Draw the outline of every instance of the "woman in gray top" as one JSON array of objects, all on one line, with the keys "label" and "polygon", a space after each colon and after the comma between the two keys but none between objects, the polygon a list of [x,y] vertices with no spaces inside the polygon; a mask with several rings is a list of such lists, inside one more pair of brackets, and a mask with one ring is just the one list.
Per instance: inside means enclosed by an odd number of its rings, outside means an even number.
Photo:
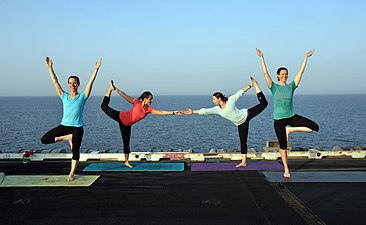
[{"label": "woman in gray top", "polygon": [[[203,108],[199,110],[194,110],[190,109],[186,112],[189,114],[193,114],[193,113],[202,115],[213,114],[218,114],[224,118],[229,120],[239,127],[238,129],[240,140],[242,160],[236,167],[246,167],[247,165],[246,161],[247,157],[247,142],[249,126],[249,121],[253,118],[259,114],[267,107],[268,103],[257,82],[253,77],[250,77],[252,83],[243,88],[230,97],[225,97],[221,92],[217,92],[213,94],[212,101],[216,106],[212,108]],[[249,109],[241,109],[239,110],[236,106],[236,102],[245,92],[249,90],[253,86],[256,91],[256,95],[260,103]]]}]

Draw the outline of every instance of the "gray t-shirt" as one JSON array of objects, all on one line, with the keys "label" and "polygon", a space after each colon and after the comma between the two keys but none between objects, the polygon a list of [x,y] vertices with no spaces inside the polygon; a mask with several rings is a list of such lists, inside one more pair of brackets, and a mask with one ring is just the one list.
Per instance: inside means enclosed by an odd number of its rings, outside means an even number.
[{"label": "gray t-shirt", "polygon": [[235,104],[238,99],[244,94],[244,90],[240,90],[233,95],[229,97],[226,103],[226,107],[222,110],[220,106],[216,106],[212,108],[203,108],[199,110],[199,115],[216,114],[220,115],[224,118],[229,120],[235,124],[235,125],[239,125],[243,124],[246,120],[248,113],[247,109],[238,109]]}]

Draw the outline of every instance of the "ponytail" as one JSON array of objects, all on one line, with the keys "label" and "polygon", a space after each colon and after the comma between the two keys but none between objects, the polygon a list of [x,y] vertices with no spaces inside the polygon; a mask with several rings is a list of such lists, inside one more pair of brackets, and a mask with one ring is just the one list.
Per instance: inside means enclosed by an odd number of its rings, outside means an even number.
[{"label": "ponytail", "polygon": [[149,97],[149,96],[153,96],[151,92],[150,91],[146,91],[142,93],[138,99],[142,100]]},{"label": "ponytail", "polygon": [[217,92],[212,95],[219,99],[219,97],[222,101],[227,102],[228,98],[224,96],[221,92]]}]

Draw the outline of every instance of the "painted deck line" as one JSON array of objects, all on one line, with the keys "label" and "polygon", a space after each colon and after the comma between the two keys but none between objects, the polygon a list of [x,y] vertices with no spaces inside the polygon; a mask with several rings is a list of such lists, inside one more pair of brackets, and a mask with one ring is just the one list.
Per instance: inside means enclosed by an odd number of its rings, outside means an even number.
[{"label": "painted deck line", "polygon": [[271,172],[265,171],[267,172],[262,172],[265,176],[268,181],[274,183],[283,182],[300,183],[302,182],[307,183],[311,182],[318,183],[324,183],[328,182],[333,183],[361,183],[366,182],[366,171],[336,171],[338,172],[333,171],[325,172],[324,171],[318,172],[291,172],[291,178],[287,179],[283,177],[283,172],[275,172],[269,171]]}]

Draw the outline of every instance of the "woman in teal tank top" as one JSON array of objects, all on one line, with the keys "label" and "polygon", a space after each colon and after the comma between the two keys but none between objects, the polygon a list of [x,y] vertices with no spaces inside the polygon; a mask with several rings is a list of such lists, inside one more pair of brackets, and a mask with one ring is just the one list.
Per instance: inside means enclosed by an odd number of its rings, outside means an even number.
[{"label": "woman in teal tank top", "polygon": [[256,49],[257,55],[261,58],[262,68],[267,84],[273,95],[274,113],[274,128],[279,142],[281,158],[284,166],[284,178],[290,178],[290,174],[287,157],[287,143],[289,135],[294,132],[316,132],[319,130],[319,126],[314,122],[302,116],[296,114],[293,104],[293,95],[300,82],[306,66],[307,60],[314,52],[314,50],[308,52],[305,56],[299,72],[298,72],[293,81],[289,84],[287,83],[288,77],[288,70],[284,67],[279,68],[277,71],[277,76],[278,84],[273,82],[267,70],[263,53],[258,49]]},{"label": "woman in teal tank top", "polygon": [[40,139],[43,144],[49,144],[62,141],[68,141],[72,152],[72,156],[71,169],[67,181],[73,181],[75,173],[80,157],[80,148],[84,132],[83,127],[84,123],[83,118],[83,111],[85,103],[91,92],[93,84],[101,64],[101,58],[95,65],[95,69],[87,84],[84,92],[80,93],[78,91],[80,84],[79,78],[76,76],[70,76],[68,79],[69,93],[65,92],[61,86],[53,69],[53,61],[48,57],[46,57],[46,62],[52,82],[58,95],[62,99],[63,107],[63,116],[60,125],[50,130]]}]

